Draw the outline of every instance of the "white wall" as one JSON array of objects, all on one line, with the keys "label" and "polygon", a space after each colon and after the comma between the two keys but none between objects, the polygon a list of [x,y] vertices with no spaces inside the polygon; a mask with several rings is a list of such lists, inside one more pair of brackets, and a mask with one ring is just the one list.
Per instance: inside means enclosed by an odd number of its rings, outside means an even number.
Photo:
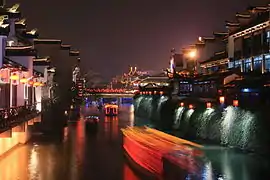
[{"label": "white wall", "polygon": [[228,58],[231,59],[229,58],[234,58],[234,39],[231,35],[228,39],[227,49],[228,53]]},{"label": "white wall", "polygon": [[21,64],[22,65],[28,68],[29,75],[32,76],[33,74],[33,58],[35,57],[31,56],[11,56],[7,58],[12,59],[10,60],[14,61]]},{"label": "white wall", "polygon": [[[24,76],[25,78],[29,78],[33,76],[33,58],[35,57],[29,56],[10,56],[9,59],[18,63],[19,63],[27,68],[28,68],[28,70],[27,72],[23,72],[20,74],[20,78],[22,78]],[[24,85],[20,83],[17,86],[17,106],[23,106],[25,101],[24,96]]]}]

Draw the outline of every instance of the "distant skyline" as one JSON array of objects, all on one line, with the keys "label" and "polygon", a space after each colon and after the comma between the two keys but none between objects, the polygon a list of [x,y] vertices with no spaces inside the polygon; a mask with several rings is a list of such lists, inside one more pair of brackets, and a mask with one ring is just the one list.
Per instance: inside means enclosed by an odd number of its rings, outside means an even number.
[{"label": "distant skyline", "polygon": [[129,65],[136,66],[142,69],[149,70],[157,70],[168,66],[171,47],[177,50],[194,42],[198,36],[211,36],[213,31],[226,31],[225,26],[225,20],[233,20],[236,12],[242,12],[250,5],[260,5],[267,4],[267,0],[229,0],[225,1],[211,0],[191,0],[187,1],[177,0],[164,1],[144,0],[128,0],[130,1],[118,0],[113,1],[105,0],[90,0],[86,1],[80,0],[75,1],[67,0],[48,0],[44,1],[40,0],[31,1],[13,0],[8,0],[6,4],[20,3],[23,16],[27,19],[27,24],[29,28],[38,28],[42,37],[58,38],[80,50],[82,67],[85,70],[91,69],[102,74],[107,79],[127,71]]}]

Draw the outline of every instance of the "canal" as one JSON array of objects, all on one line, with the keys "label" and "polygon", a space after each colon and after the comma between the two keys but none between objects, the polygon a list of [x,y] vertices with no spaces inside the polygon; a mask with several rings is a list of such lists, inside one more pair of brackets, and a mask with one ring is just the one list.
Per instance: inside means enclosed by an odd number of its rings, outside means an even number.
[{"label": "canal", "polygon": [[[101,119],[97,133],[88,133],[85,131],[83,117],[77,122],[69,123],[59,137],[39,134],[35,135],[30,142],[11,151],[5,156],[0,158],[0,180],[57,180],[61,179],[70,180],[133,180],[137,180],[146,179],[146,177],[142,177],[138,170],[134,171],[130,166],[123,154],[122,143],[122,135],[120,129],[134,124],[134,119],[133,108],[130,106],[123,106],[118,117],[106,117],[100,114]],[[224,147],[211,145],[205,145],[203,149],[204,156],[200,159],[196,159],[192,157],[188,157],[178,154],[181,167],[177,169],[178,179],[186,179],[195,180],[199,179],[210,180],[214,179],[221,180],[240,180],[267,179],[269,172],[269,161],[254,154]],[[99,114],[96,108],[92,107],[82,108],[82,116]],[[169,173],[174,174],[173,170],[169,169]]]},{"label": "canal", "polygon": [[[84,127],[84,122],[82,119],[76,123],[69,123],[67,128],[64,129],[63,136],[57,138],[55,137],[39,135],[34,136],[28,144],[18,147],[0,159],[0,180],[60,180],[58,179],[72,180],[99,179],[106,180],[137,180],[141,179],[138,175],[134,173],[127,163],[127,161],[123,155],[122,144],[122,137],[120,129],[129,125],[133,124],[133,113],[131,111],[130,106],[122,107],[122,113],[117,117],[105,117],[101,114],[101,120],[99,124],[99,128],[96,134],[86,133]],[[95,108],[87,108],[82,111],[83,115],[89,115],[98,113]]]}]

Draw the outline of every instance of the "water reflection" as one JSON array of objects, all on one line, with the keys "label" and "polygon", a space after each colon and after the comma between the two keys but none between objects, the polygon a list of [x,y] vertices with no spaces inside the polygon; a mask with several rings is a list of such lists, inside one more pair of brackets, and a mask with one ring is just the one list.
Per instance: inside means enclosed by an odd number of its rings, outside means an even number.
[{"label": "water reflection", "polygon": [[[85,131],[84,123],[83,119],[77,122],[69,124],[68,127],[63,130],[63,135],[62,140],[59,140],[54,137],[40,136],[35,138],[27,144],[14,150],[5,157],[0,159],[0,180],[57,180],[61,179],[70,180],[100,179],[105,180],[113,179],[138,180],[140,179],[128,166],[123,155],[122,144],[122,136],[119,129],[120,128],[130,125],[131,121],[130,109],[126,108],[118,117],[104,117],[101,113],[99,118],[101,118],[97,134],[90,134]],[[95,108],[90,107],[83,110],[85,115],[96,114],[97,112]]]},{"label": "water reflection", "polygon": [[28,165],[30,179],[41,179],[40,174],[38,171],[38,167],[39,159],[38,154],[36,150],[36,146],[34,146],[31,151],[30,155],[30,159],[29,166]]}]

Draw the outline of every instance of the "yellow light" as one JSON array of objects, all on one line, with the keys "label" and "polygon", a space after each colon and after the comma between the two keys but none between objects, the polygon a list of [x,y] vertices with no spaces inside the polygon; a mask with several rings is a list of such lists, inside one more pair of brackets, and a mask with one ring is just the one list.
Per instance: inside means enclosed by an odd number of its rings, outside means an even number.
[{"label": "yellow light", "polygon": [[191,58],[195,58],[197,54],[196,50],[193,50],[189,52],[188,56]]},{"label": "yellow light", "polygon": [[225,98],[226,97],[223,96],[219,97],[219,100],[221,104],[224,104],[225,100]]},{"label": "yellow light", "polygon": [[28,81],[24,76],[20,79],[20,83],[24,84],[28,82]]},{"label": "yellow light", "polygon": [[19,78],[19,77],[16,73],[12,73],[12,75],[10,77],[11,80],[18,80]]},{"label": "yellow light", "polygon": [[38,86],[40,85],[40,82],[34,82],[33,86],[37,87]]}]

